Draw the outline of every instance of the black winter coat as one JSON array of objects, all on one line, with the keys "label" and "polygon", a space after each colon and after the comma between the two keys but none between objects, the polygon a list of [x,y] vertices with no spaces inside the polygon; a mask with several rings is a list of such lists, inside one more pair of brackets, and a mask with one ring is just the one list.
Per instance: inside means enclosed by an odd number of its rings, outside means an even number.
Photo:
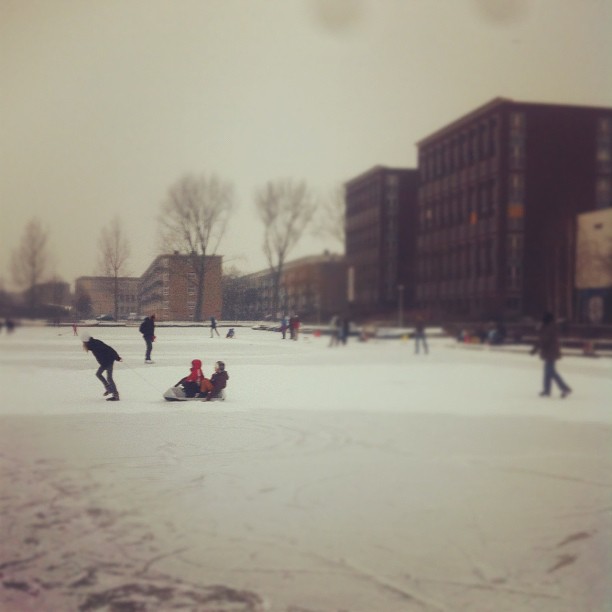
[{"label": "black winter coat", "polygon": [[84,345],[92,352],[99,364],[105,366],[109,365],[115,361],[120,361],[121,359],[117,352],[113,348],[101,341],[94,338],[89,338],[91,339]]},{"label": "black winter coat", "polygon": [[227,384],[227,380],[229,379],[229,375],[225,370],[220,372],[214,372],[212,375],[210,380],[213,385],[213,389],[212,394],[215,397],[219,395],[221,391],[225,388]]},{"label": "black winter coat", "polygon": [[149,317],[146,317],[141,324],[139,329],[142,334],[145,338],[152,338],[154,335],[155,324],[153,319]]}]

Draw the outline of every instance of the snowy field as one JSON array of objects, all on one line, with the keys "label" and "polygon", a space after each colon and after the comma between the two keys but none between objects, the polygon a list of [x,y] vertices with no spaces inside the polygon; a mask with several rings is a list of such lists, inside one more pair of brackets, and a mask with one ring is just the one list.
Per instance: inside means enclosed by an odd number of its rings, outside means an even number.
[{"label": "snowy field", "polygon": [[[106,402],[94,373],[98,365],[68,328],[20,328],[11,336],[0,334],[0,441],[2,544],[0,549],[1,611],[151,611],[164,610],[317,612],[476,611],[590,612],[612,610],[611,552],[612,548],[612,359],[563,358],[558,369],[575,392],[567,399],[539,398],[542,362],[526,354],[468,350],[447,339],[430,340],[430,355],[415,355],[412,341],[388,340],[328,348],[326,337],[282,341],[279,334],[237,328],[237,339],[211,338],[207,328],[158,328],[152,365],[144,365],[144,343],[136,328],[90,328],[92,335],[112,345],[125,360],[114,367],[121,402]],[[226,402],[164,403],[162,393],[186,373],[193,358],[202,359],[207,376],[217,358],[225,360],[230,377]]]}]

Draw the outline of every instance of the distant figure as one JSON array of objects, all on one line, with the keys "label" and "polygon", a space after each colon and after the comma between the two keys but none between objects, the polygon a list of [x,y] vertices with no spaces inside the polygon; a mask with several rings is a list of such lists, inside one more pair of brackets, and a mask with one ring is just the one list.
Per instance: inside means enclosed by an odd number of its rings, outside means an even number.
[{"label": "distant figure", "polygon": [[73,322],[72,327],[73,331],[73,335],[76,336],[78,335],[78,331],[77,324],[76,322]]},{"label": "distant figure", "polygon": [[420,345],[422,342],[425,354],[428,354],[428,347],[426,338],[425,325],[422,317],[418,317],[415,324],[415,330],[414,334],[415,342],[415,354],[419,354]]},{"label": "distant figure", "polygon": [[229,329],[226,335],[226,338],[233,338],[235,337],[235,333],[234,328],[229,328]]},{"label": "distant figure", "polygon": [[139,328],[140,333],[142,334],[146,344],[145,363],[148,364],[152,364],[151,356],[152,348],[152,344],[155,340],[155,314],[152,314],[143,320]]},{"label": "distant figure", "polygon": [[299,336],[300,322],[299,316],[295,313],[289,320],[290,335],[291,339],[297,341]]},{"label": "distant figure", "polygon": [[347,343],[350,332],[350,320],[348,316],[343,316],[339,322],[339,340],[341,341],[342,345],[346,345]]},{"label": "distant figure", "polygon": [[553,380],[557,384],[561,391],[561,398],[564,398],[571,393],[571,389],[556,371],[555,363],[561,356],[557,327],[552,313],[546,311],[542,318],[542,323],[539,332],[538,339],[531,351],[531,355],[539,352],[540,357],[544,362],[543,390],[540,394],[541,397],[545,397],[550,396],[552,383]]},{"label": "distant figure", "polygon": [[289,327],[289,318],[285,315],[284,315],[281,320],[281,324],[280,329],[282,335],[282,339],[286,339],[286,333]]},{"label": "distant figure", "polygon": [[[119,394],[115,383],[113,379],[113,367],[115,361],[123,361],[118,354],[113,348],[101,341],[96,339],[85,333],[82,337],[83,347],[86,352],[91,351],[100,365],[96,373],[96,377],[101,381],[105,389],[103,396],[111,395],[106,401],[119,401]],[[102,375],[105,370],[107,374],[106,378]]]},{"label": "distant figure", "polygon": [[331,319],[329,324],[330,330],[330,338],[329,347],[336,346],[340,343],[341,327],[341,321],[340,317],[336,314],[334,314]]},{"label": "distant figure", "polygon": [[213,332],[217,334],[217,336],[221,336],[220,335],[217,329],[217,322],[215,317],[211,315],[210,322],[210,326],[211,330],[210,335],[211,339],[213,336]]},{"label": "distant figure", "polygon": [[6,321],[6,323],[7,333],[11,333],[14,331],[15,327],[15,322],[11,319],[7,318]]}]

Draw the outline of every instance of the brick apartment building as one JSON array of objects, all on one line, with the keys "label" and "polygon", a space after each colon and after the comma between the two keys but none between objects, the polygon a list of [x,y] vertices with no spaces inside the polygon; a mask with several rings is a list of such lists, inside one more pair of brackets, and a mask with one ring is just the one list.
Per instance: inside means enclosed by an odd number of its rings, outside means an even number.
[{"label": "brick apartment building", "polygon": [[352,309],[355,314],[388,312],[397,307],[399,298],[404,299],[404,305],[410,306],[414,298],[418,178],[418,170],[377,166],[345,183],[346,216],[345,220],[346,238],[346,257],[349,268]]},{"label": "brick apartment building", "polygon": [[539,316],[544,309],[551,309],[560,317],[575,318],[575,262],[577,216],[582,213],[611,206],[612,109],[527,103],[498,98],[449,124],[417,143],[419,172],[416,306],[433,314],[461,317],[514,317],[522,315]]},{"label": "brick apartment building", "polygon": [[[83,318],[91,316],[95,317],[100,315],[109,314],[115,316],[115,281],[114,277],[96,276],[84,276],[76,279],[75,284],[75,303],[77,311],[76,315]],[[117,319],[126,319],[130,313],[139,313],[139,287],[140,279],[136,277],[118,277],[118,308]]]},{"label": "brick apartment building", "polygon": [[[198,320],[195,312],[197,293],[196,275],[193,271],[190,255],[175,254],[163,254],[156,258],[141,277],[140,292],[140,312],[144,315],[155,313],[157,321],[191,321]],[[213,316],[220,318],[222,307],[222,256],[205,256],[205,284],[201,314],[203,320]]]},{"label": "brick apartment building", "polygon": [[236,299],[240,306],[232,309],[237,315],[231,318],[240,318],[252,320],[269,318],[278,319],[284,314],[298,314],[303,322],[327,322],[333,314],[345,312],[347,304],[347,271],[345,257],[327,252],[321,255],[303,257],[285,264],[280,289],[279,312],[273,313],[273,282],[271,272],[267,269],[250,274],[237,279],[239,287],[239,295]]}]

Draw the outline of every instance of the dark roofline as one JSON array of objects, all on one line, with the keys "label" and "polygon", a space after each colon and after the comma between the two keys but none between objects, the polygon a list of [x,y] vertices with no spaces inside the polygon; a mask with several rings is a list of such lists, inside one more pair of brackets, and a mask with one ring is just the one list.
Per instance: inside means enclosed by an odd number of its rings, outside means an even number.
[{"label": "dark roofline", "polygon": [[397,172],[401,173],[412,172],[418,172],[417,168],[394,167],[379,165],[377,165],[349,180],[344,183],[344,186],[347,187],[356,183],[360,182],[366,178],[379,174],[391,172]]},{"label": "dark roofline", "polygon": [[[114,280],[114,276],[103,276],[80,276],[75,279],[75,282],[82,280]],[[141,277],[126,276],[121,277],[117,277],[117,280],[130,280],[139,281]]]},{"label": "dark roofline", "polygon": [[465,114],[433,132],[416,143],[417,148],[430,142],[429,141],[437,139],[444,134],[455,130],[464,124],[469,123],[479,116],[496,108],[506,106],[511,106],[527,108],[544,107],[559,109],[571,109],[587,111],[591,111],[612,112],[612,107],[590,106],[552,103],[531,102],[517,101],[509,98],[497,97]]}]

